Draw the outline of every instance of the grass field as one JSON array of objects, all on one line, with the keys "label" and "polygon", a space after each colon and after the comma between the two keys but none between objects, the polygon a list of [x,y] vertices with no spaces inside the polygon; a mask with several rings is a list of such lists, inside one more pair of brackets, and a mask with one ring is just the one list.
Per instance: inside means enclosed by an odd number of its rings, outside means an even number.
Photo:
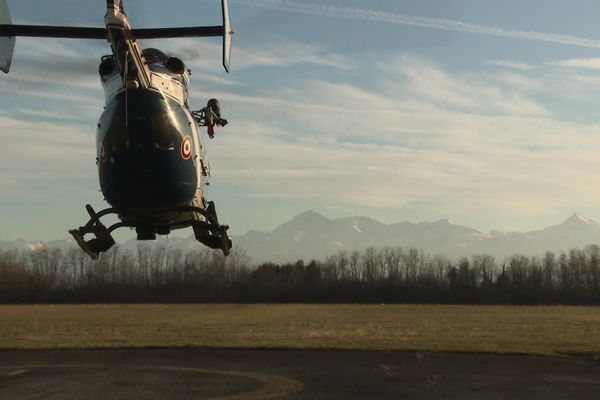
[{"label": "grass field", "polygon": [[600,308],[584,307],[540,307],[401,305],[103,305],[47,306],[0,306],[0,349],[116,348],[159,347],[258,348],[391,350],[437,352],[513,353],[543,355],[600,355]]}]

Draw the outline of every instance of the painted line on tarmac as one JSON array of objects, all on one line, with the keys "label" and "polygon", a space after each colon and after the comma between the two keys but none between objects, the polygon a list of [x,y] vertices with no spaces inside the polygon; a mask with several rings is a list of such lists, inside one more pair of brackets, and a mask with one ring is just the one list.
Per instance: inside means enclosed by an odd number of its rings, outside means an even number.
[{"label": "painted line on tarmac", "polygon": [[275,399],[293,394],[302,390],[304,386],[301,382],[287,377],[263,373],[236,371],[229,371],[179,367],[158,367],[154,368],[162,371],[183,372],[196,372],[200,373],[224,375],[228,376],[244,378],[259,381],[262,385],[261,389],[236,395],[232,395],[223,397],[212,398],[209,400],[260,400]]},{"label": "painted line on tarmac", "polygon": [[[248,392],[238,394],[209,398],[206,400],[272,400],[287,396],[299,392],[304,389],[304,384],[294,379],[282,376],[257,372],[215,370],[189,367],[163,366],[148,366],[126,365],[118,368],[137,370],[173,372],[187,372],[192,373],[222,375],[253,380],[261,383],[261,388]],[[95,364],[50,364],[46,365],[32,365],[14,366],[11,368],[22,368],[8,375],[10,376],[16,376],[27,372],[33,369],[110,369],[115,367],[109,365]]]},{"label": "painted line on tarmac", "polygon": [[29,372],[29,369],[22,369],[11,372],[6,376],[16,376],[21,375],[25,373]]}]

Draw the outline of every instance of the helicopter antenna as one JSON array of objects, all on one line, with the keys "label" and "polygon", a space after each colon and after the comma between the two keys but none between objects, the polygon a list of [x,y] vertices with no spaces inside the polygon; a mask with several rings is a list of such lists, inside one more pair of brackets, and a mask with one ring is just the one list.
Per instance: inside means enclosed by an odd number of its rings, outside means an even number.
[{"label": "helicopter antenna", "polygon": [[128,60],[129,51],[126,51],[125,58],[124,74],[125,90],[125,127],[128,128],[128,103],[129,105],[128,98],[128,71],[129,67]]},{"label": "helicopter antenna", "polygon": [[[7,0],[0,0],[0,70],[8,73],[11,65],[15,43],[15,38],[19,36],[26,37],[35,37],[107,40],[109,33],[106,28],[86,27],[53,26],[45,25],[13,25],[11,19]],[[234,32],[231,28],[228,0],[221,0],[222,5],[223,19],[222,25],[167,28],[131,29],[132,36],[137,39],[161,39],[191,37],[223,37],[223,66],[228,73],[230,66],[232,36]],[[107,5],[121,11],[123,10],[123,0],[107,0]]]}]

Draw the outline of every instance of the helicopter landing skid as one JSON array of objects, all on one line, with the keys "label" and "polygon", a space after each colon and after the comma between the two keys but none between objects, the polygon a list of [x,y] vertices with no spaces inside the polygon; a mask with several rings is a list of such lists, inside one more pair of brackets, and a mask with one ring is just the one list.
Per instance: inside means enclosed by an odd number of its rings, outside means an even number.
[{"label": "helicopter landing skid", "polygon": [[205,219],[205,221],[196,220],[191,222],[196,240],[200,242],[211,249],[222,250],[225,256],[229,256],[232,245],[232,242],[228,235],[229,226],[220,224],[218,219],[214,202],[210,201],[205,209],[193,206],[186,207],[176,210],[180,212],[187,211],[192,211],[201,214]]},{"label": "helicopter landing skid", "polygon": [[193,225],[195,239],[211,249],[222,250],[224,255],[227,256],[230,254],[230,250],[232,246],[232,242],[227,233],[228,226],[220,226],[216,229],[206,222],[202,221],[196,221]]},{"label": "helicopter landing skid", "polygon": [[[107,209],[97,213],[89,204],[85,206],[91,220],[85,225],[77,229],[70,230],[69,232],[73,237],[84,252],[88,254],[92,259],[96,260],[99,258],[99,254],[107,251],[116,244],[116,243],[111,234],[111,232],[120,227],[127,226],[122,223],[113,224],[109,229],[100,221],[100,217],[117,212],[113,209]],[[94,238],[89,240],[85,240],[85,236],[89,234],[94,235]]]},{"label": "helicopter landing skid", "polygon": [[[123,222],[116,223],[107,228],[100,220],[101,217],[111,214],[118,214],[117,210],[113,208],[106,209],[97,213],[89,204],[85,206],[90,218],[87,224],[77,229],[70,230],[69,232],[73,237],[84,252],[88,254],[92,259],[97,260],[101,252],[106,252],[116,244],[114,239],[111,234],[115,230],[122,227],[128,227],[131,225]],[[195,220],[187,222],[187,226],[192,226],[196,240],[213,249],[222,250],[224,255],[229,256],[232,242],[227,233],[229,226],[219,224],[214,204],[213,202],[209,202],[206,209],[198,207],[190,206],[183,207],[170,211],[175,212],[195,212],[203,216],[206,220]],[[84,239],[86,235],[92,235],[95,237],[89,240]]]}]

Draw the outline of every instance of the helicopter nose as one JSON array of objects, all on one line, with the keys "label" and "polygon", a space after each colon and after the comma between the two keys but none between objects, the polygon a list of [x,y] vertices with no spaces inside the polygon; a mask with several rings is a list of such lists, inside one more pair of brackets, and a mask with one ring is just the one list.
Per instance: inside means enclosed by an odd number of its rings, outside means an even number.
[{"label": "helicopter nose", "polygon": [[178,152],[172,151],[161,151],[150,148],[145,150],[139,149],[131,152],[120,159],[113,165],[108,163],[101,170],[101,186],[106,199],[115,207],[121,207],[143,211],[162,210],[174,208],[190,204],[196,194],[197,180],[197,174],[193,164],[183,160]]}]

